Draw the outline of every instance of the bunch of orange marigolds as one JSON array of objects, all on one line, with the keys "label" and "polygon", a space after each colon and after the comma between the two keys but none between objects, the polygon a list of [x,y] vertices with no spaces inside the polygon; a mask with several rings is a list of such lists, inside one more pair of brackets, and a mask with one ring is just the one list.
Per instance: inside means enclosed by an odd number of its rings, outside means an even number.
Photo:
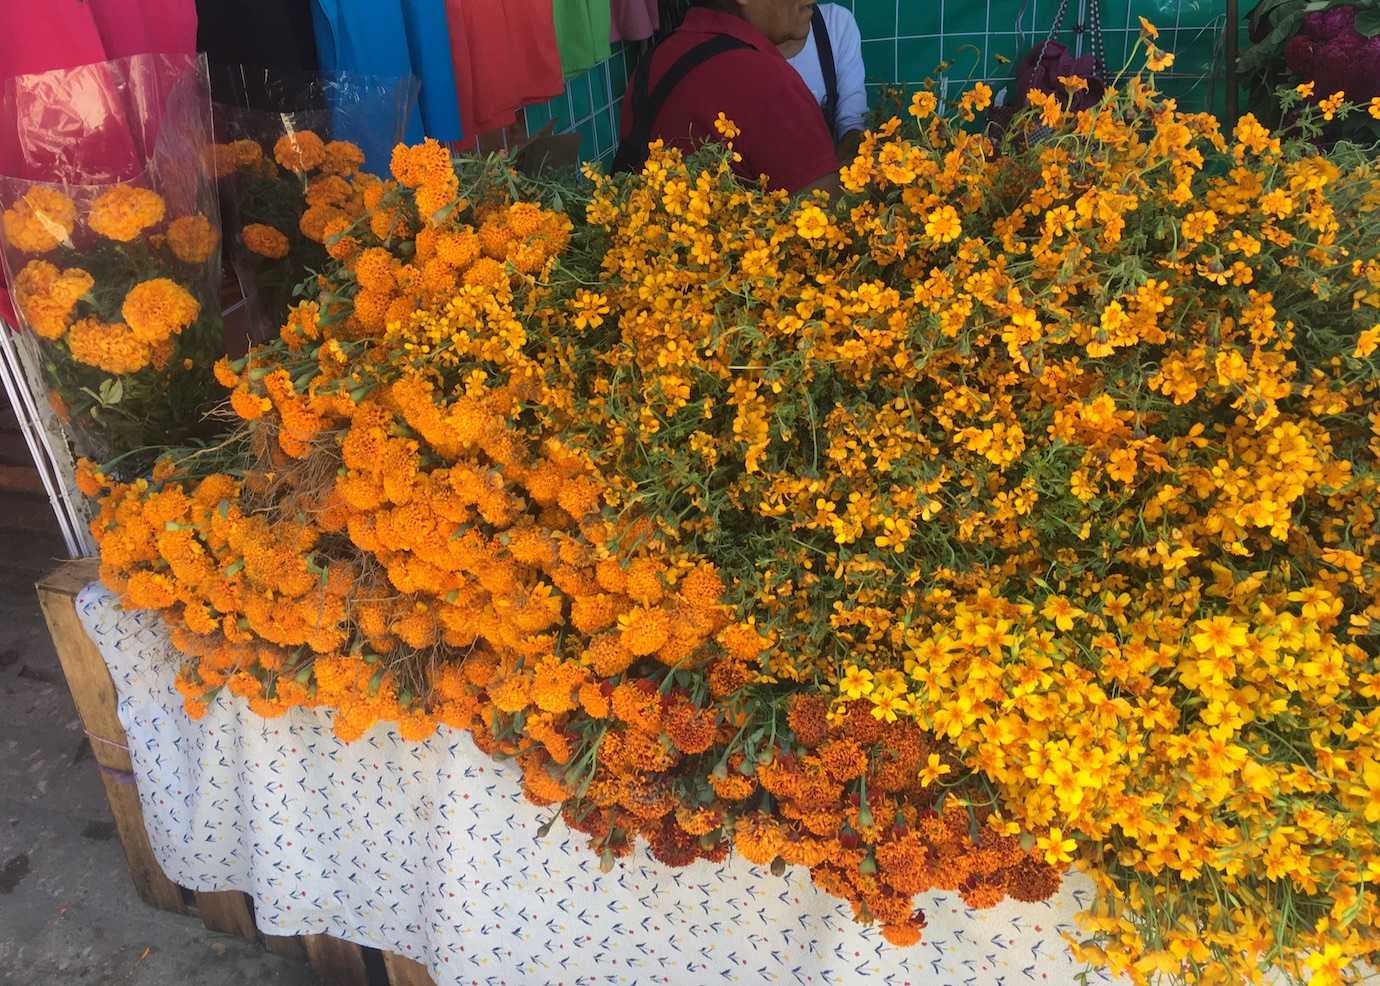
[{"label": "bunch of orange marigolds", "polygon": [[[763,866],[799,865],[898,945],[920,938],[919,892],[956,890],[971,907],[1047,897],[1077,860],[1100,890],[1071,945],[1086,959],[1137,981],[1260,982],[1270,968],[1327,985],[1380,949],[1380,918],[1370,889],[1380,877],[1380,411],[1380,170],[1359,148],[1315,149],[1304,109],[1295,135],[1272,135],[1247,116],[1230,132],[1155,95],[1151,78],[1133,77],[1095,109],[1070,115],[1060,97],[1042,97],[1001,146],[938,113],[929,91],[865,140],[838,201],[794,200],[735,182],[724,153],[654,150],[643,174],[569,188],[525,182],[487,163],[455,163],[434,143],[396,152],[392,180],[368,186],[366,214],[334,223],[324,241],[337,261],[271,344],[218,369],[244,426],[221,448],[169,453],[149,480],[113,486],[92,467],[105,581],[131,606],[161,610],[186,661],[178,681],[195,716],[226,689],[269,717],[299,706],[326,707],[346,739],[387,721],[412,740],[444,726],[468,730],[481,750],[519,763],[529,798],[555,807],[610,865],[641,837],[670,866],[736,852]],[[968,119],[991,97],[979,86],[956,107]]]}]

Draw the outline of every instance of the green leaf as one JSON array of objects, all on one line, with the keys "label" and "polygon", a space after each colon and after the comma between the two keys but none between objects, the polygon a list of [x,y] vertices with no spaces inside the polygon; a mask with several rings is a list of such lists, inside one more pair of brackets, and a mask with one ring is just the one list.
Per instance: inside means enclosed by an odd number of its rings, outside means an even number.
[{"label": "green leaf", "polygon": [[1369,9],[1358,12],[1355,17],[1354,26],[1357,31],[1367,37],[1373,37],[1380,33],[1380,9]]}]

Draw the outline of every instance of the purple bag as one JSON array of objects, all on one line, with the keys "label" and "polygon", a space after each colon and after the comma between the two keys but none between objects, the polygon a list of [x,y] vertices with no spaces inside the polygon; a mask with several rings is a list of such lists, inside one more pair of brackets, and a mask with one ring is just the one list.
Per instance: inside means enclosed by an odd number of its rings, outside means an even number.
[{"label": "purple bag", "polygon": [[1061,0],[1050,33],[1043,43],[1027,52],[1020,62],[1015,79],[1004,106],[993,108],[989,115],[989,135],[998,141],[1018,111],[1029,105],[1028,94],[1036,90],[1066,97],[1067,91],[1059,78],[1078,77],[1087,81],[1087,88],[1073,95],[1070,108],[1075,112],[1089,108],[1097,103],[1106,92],[1106,71],[1100,19],[1100,0],[1089,0],[1089,29],[1091,53],[1075,57],[1065,45],[1053,39],[1061,31],[1069,0]]}]

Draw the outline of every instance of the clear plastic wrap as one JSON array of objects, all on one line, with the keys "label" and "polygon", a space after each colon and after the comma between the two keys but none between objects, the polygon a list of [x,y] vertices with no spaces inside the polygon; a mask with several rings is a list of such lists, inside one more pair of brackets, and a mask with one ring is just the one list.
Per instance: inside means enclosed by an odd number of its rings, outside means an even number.
[{"label": "clear plastic wrap", "polygon": [[216,159],[229,255],[246,300],[252,341],[261,342],[276,336],[299,284],[327,261],[325,237],[333,221],[343,219],[348,190],[342,182],[361,170],[386,174],[391,151],[401,138],[419,88],[415,77],[391,78],[342,73],[309,73],[239,66],[216,68],[213,77]]},{"label": "clear plastic wrap", "polygon": [[205,412],[222,396],[211,368],[224,349],[217,289],[220,269],[220,219],[207,148],[211,137],[208,77],[204,58],[187,55],[140,56],[6,80],[0,93],[0,253],[21,323],[37,344],[50,399],[77,453],[104,462],[120,458],[126,470],[144,468],[139,449],[195,439],[214,429]]}]

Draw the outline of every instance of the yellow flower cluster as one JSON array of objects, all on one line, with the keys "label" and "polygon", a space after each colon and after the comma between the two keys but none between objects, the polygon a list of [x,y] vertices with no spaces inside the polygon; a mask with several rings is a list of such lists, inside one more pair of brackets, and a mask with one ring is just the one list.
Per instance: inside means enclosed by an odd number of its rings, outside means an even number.
[{"label": "yellow flower cluster", "polygon": [[246,426],[224,459],[170,456],[148,482],[113,486],[95,523],[106,581],[132,605],[162,610],[187,658],[181,685],[194,715],[224,686],[268,715],[294,704],[329,706],[344,737],[386,720],[414,739],[443,724],[469,729],[482,749],[518,760],[529,798],[555,805],[610,866],[641,837],[670,866],[735,852],[760,865],[799,865],[898,945],[920,939],[916,893],[950,889],[974,907],[1047,897],[1072,861],[1091,872],[1100,891],[1071,944],[1081,956],[1135,981],[1260,982],[1271,967],[1325,986],[1380,950],[1380,917],[1369,889],[1380,873],[1380,413],[1380,252],[1376,163],[1355,148],[1286,141],[1247,116],[1227,135],[1210,116],[1181,113],[1138,76],[1086,112],[1037,96],[1002,153],[964,126],[992,96],[976,88],[944,119],[931,92],[863,140],[839,201],[764,193],[734,180],[728,150],[652,151],[642,174],[560,191],[587,208],[578,236],[556,210],[502,196],[519,181],[425,145],[394,154],[394,181],[369,185],[336,263],[272,344],[217,370]]}]

